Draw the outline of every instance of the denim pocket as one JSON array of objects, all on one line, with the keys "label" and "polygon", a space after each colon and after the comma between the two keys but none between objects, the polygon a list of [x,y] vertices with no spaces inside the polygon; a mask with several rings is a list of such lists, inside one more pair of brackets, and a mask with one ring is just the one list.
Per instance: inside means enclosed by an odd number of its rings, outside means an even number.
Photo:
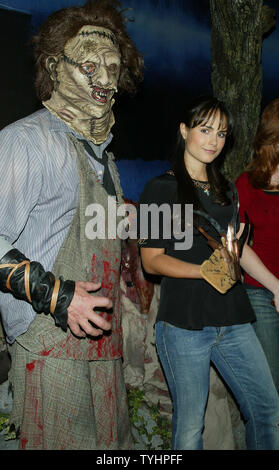
[{"label": "denim pocket", "polygon": [[255,297],[254,296],[260,295],[259,289],[254,289],[248,288],[250,289],[246,289],[247,294],[249,297],[251,296]]},{"label": "denim pocket", "polygon": [[268,300],[272,300],[274,296],[272,293],[272,292],[265,288],[246,288],[247,296],[248,294],[249,298],[256,298],[254,297],[262,298]]}]

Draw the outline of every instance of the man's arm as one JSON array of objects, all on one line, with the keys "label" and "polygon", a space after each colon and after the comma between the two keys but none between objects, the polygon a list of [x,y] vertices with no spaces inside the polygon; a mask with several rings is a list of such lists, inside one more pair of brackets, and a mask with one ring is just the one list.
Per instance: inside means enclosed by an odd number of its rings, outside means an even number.
[{"label": "man's arm", "polygon": [[49,313],[53,315],[56,324],[66,330],[68,325],[75,336],[83,337],[87,334],[93,336],[98,336],[102,334],[104,330],[109,330],[111,326],[109,322],[93,311],[95,307],[109,308],[113,307],[111,301],[107,298],[99,296],[92,296],[88,292],[97,290],[101,285],[90,282],[76,282],[69,280],[64,281],[62,278],[57,278],[50,272],[46,272],[40,263],[31,261],[11,245],[2,237],[0,237],[0,254],[7,249],[9,250],[0,258],[0,289],[4,292],[11,292],[16,298],[30,302],[35,311],[40,312]]},{"label": "man's arm", "polygon": [[[0,173],[1,177],[0,196],[1,201],[0,210],[0,264],[12,264],[12,267],[1,267],[0,272],[0,289],[4,292],[10,292],[17,298],[32,304],[34,310],[38,312],[52,313],[57,324],[62,325],[66,330],[67,324],[73,333],[81,337],[86,335],[99,336],[103,330],[110,330],[110,324],[99,315],[92,310],[96,307],[111,308],[111,303],[108,299],[95,295],[90,295],[88,291],[94,291],[99,287],[92,283],[65,281],[58,279],[50,272],[46,273],[42,265],[29,259],[12,245],[24,228],[32,208],[36,205],[40,195],[44,170],[40,153],[34,153],[34,149],[27,134],[21,130],[9,126],[2,130],[0,135],[1,143]],[[20,263],[24,263],[17,268],[11,276],[12,270]],[[30,282],[25,282],[28,274]]]},{"label": "man's arm", "polygon": [[14,248],[5,238],[0,236],[0,261],[3,258],[6,253]]}]

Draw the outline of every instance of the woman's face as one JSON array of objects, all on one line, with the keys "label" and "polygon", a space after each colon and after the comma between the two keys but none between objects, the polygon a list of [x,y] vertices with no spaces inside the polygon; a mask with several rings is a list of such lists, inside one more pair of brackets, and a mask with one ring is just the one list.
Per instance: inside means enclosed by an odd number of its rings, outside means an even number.
[{"label": "woman's face", "polygon": [[182,136],[185,140],[185,151],[184,155],[186,166],[190,165],[191,168],[194,164],[197,168],[200,164],[204,165],[210,163],[218,157],[224,147],[226,139],[227,127],[227,122],[223,119],[220,123],[220,113],[218,110],[209,120],[205,119],[204,122],[193,128],[189,128],[182,122],[180,126],[180,129]]}]

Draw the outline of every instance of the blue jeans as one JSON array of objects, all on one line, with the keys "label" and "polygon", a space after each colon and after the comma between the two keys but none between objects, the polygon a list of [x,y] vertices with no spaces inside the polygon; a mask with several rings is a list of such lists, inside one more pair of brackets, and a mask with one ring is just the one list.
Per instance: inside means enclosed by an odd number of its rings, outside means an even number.
[{"label": "blue jeans", "polygon": [[276,388],[279,394],[279,315],[276,310],[271,304],[273,298],[273,294],[269,290],[261,288],[253,288],[251,289],[247,289],[247,293],[251,304],[254,310],[257,320],[253,325],[257,336],[261,344],[266,356]]},{"label": "blue jeans", "polygon": [[210,361],[214,363],[219,372],[232,391],[239,405],[246,423],[246,441],[248,449],[258,449],[279,450],[279,400],[265,356],[251,324],[237,325],[225,327],[206,327],[202,330],[188,330],[176,327],[164,322],[158,322],[155,326],[155,331],[157,350],[166,376],[173,402],[172,438],[174,450],[198,450],[203,448],[202,437],[205,411],[209,390],[209,383]]}]

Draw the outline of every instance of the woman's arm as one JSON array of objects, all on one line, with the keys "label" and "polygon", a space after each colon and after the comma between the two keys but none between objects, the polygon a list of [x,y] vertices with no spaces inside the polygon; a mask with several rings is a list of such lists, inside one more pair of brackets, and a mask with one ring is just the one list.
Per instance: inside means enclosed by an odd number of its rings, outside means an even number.
[{"label": "woman's arm", "polygon": [[177,278],[185,278],[202,279],[200,271],[200,265],[198,265],[186,262],[167,255],[165,253],[165,248],[141,248],[141,257],[143,266],[146,272],[150,274],[167,276]]},{"label": "woman's arm", "polygon": [[[241,267],[252,277],[269,290],[274,294],[275,308],[279,314],[279,281],[266,267],[258,256],[247,243],[244,246],[241,259],[240,260]],[[238,239],[241,234],[245,225],[241,223],[240,225],[240,229],[237,235]]]}]

